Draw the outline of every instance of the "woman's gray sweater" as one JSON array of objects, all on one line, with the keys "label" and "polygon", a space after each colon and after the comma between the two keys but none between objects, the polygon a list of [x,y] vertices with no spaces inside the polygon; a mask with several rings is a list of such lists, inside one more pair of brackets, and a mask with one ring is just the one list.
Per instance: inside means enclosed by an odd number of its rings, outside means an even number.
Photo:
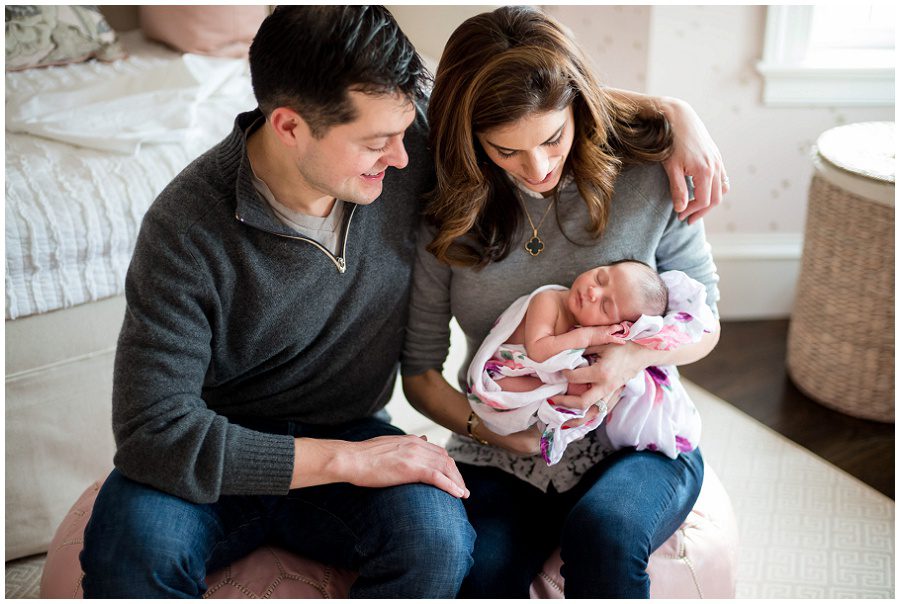
[{"label": "woman's gray sweater", "polygon": [[[536,258],[523,249],[533,232],[523,219],[519,236],[507,258],[478,270],[446,266],[423,248],[433,238],[434,230],[424,225],[420,233],[411,300],[411,310],[403,356],[403,375],[415,375],[430,369],[441,370],[448,352],[450,317],[455,317],[467,338],[467,356],[458,376],[461,389],[465,383],[465,372],[472,357],[500,314],[517,298],[549,283],[568,287],[584,270],[625,258],[641,260],[659,271],[678,269],[707,286],[708,304],[716,311],[718,277],[701,221],[691,225],[679,221],[673,210],[666,173],[659,163],[626,168],[617,178],[608,224],[599,240],[592,240],[585,229],[590,217],[574,181],[562,188],[559,201],[538,231],[546,247]],[[454,436],[448,447],[457,461],[500,467],[545,490],[551,481],[559,492],[573,486],[580,475],[611,450],[602,427],[586,438],[571,444],[560,463],[549,468],[539,457],[522,458]],[[547,207],[548,199],[523,198],[536,224]]]}]

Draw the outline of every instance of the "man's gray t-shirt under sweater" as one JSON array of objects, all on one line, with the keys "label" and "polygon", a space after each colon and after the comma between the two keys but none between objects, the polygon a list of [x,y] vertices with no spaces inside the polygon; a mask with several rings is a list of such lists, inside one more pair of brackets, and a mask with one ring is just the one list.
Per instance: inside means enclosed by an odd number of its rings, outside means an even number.
[{"label": "man's gray t-shirt under sweater", "polygon": [[116,353],[113,401],[113,427],[117,444],[115,466],[127,477],[195,502],[214,502],[222,495],[283,494],[289,491],[294,457],[292,435],[261,432],[241,425],[256,420],[280,420],[312,425],[332,425],[370,416],[383,408],[391,396],[408,314],[408,294],[422,194],[433,185],[433,169],[425,145],[426,131],[420,119],[405,135],[410,165],[386,172],[381,196],[370,205],[349,205],[345,218],[344,273],[338,270],[341,261],[284,225],[254,188],[243,132],[260,116],[259,110],[238,116],[232,134],[187,167],[162,192],[145,215],[126,280],[127,310]]}]

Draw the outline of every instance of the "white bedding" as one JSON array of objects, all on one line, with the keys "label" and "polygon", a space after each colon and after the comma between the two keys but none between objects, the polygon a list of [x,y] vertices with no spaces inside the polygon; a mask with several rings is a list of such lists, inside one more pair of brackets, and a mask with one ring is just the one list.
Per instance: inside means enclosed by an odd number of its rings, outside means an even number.
[{"label": "white bedding", "polygon": [[[139,30],[121,36],[130,58],[111,64],[95,62],[6,73],[6,283],[6,319],[13,319],[110,297],[124,292],[124,279],[142,216],[159,191],[190,161],[229,133],[236,113],[255,107],[246,64],[188,57],[143,40]],[[162,71],[170,75],[164,82],[158,77]],[[41,134],[13,133],[10,129]],[[62,141],[78,141],[78,147]],[[111,102],[110,94],[121,95]]]}]

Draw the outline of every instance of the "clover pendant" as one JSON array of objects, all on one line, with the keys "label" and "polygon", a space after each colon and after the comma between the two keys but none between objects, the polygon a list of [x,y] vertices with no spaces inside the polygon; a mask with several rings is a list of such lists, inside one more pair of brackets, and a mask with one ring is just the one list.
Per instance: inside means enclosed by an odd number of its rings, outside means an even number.
[{"label": "clover pendant", "polygon": [[545,246],[542,241],[539,237],[535,235],[534,237],[525,244],[525,248],[532,256],[536,256],[540,254],[543,250]]}]

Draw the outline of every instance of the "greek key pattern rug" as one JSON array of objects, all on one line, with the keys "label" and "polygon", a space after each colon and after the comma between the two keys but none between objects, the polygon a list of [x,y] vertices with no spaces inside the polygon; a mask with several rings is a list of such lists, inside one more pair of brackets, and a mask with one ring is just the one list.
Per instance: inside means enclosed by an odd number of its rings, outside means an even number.
[{"label": "greek key pattern rug", "polygon": [[703,418],[702,450],[707,463],[714,467],[731,498],[739,524],[740,536],[737,598],[894,598],[895,522],[894,501],[780,435],[694,384],[685,383]]},{"label": "greek key pattern rug", "polygon": [[8,599],[31,598],[38,598],[41,575],[45,559],[44,555],[29,557],[6,563],[6,573],[5,596]]}]

